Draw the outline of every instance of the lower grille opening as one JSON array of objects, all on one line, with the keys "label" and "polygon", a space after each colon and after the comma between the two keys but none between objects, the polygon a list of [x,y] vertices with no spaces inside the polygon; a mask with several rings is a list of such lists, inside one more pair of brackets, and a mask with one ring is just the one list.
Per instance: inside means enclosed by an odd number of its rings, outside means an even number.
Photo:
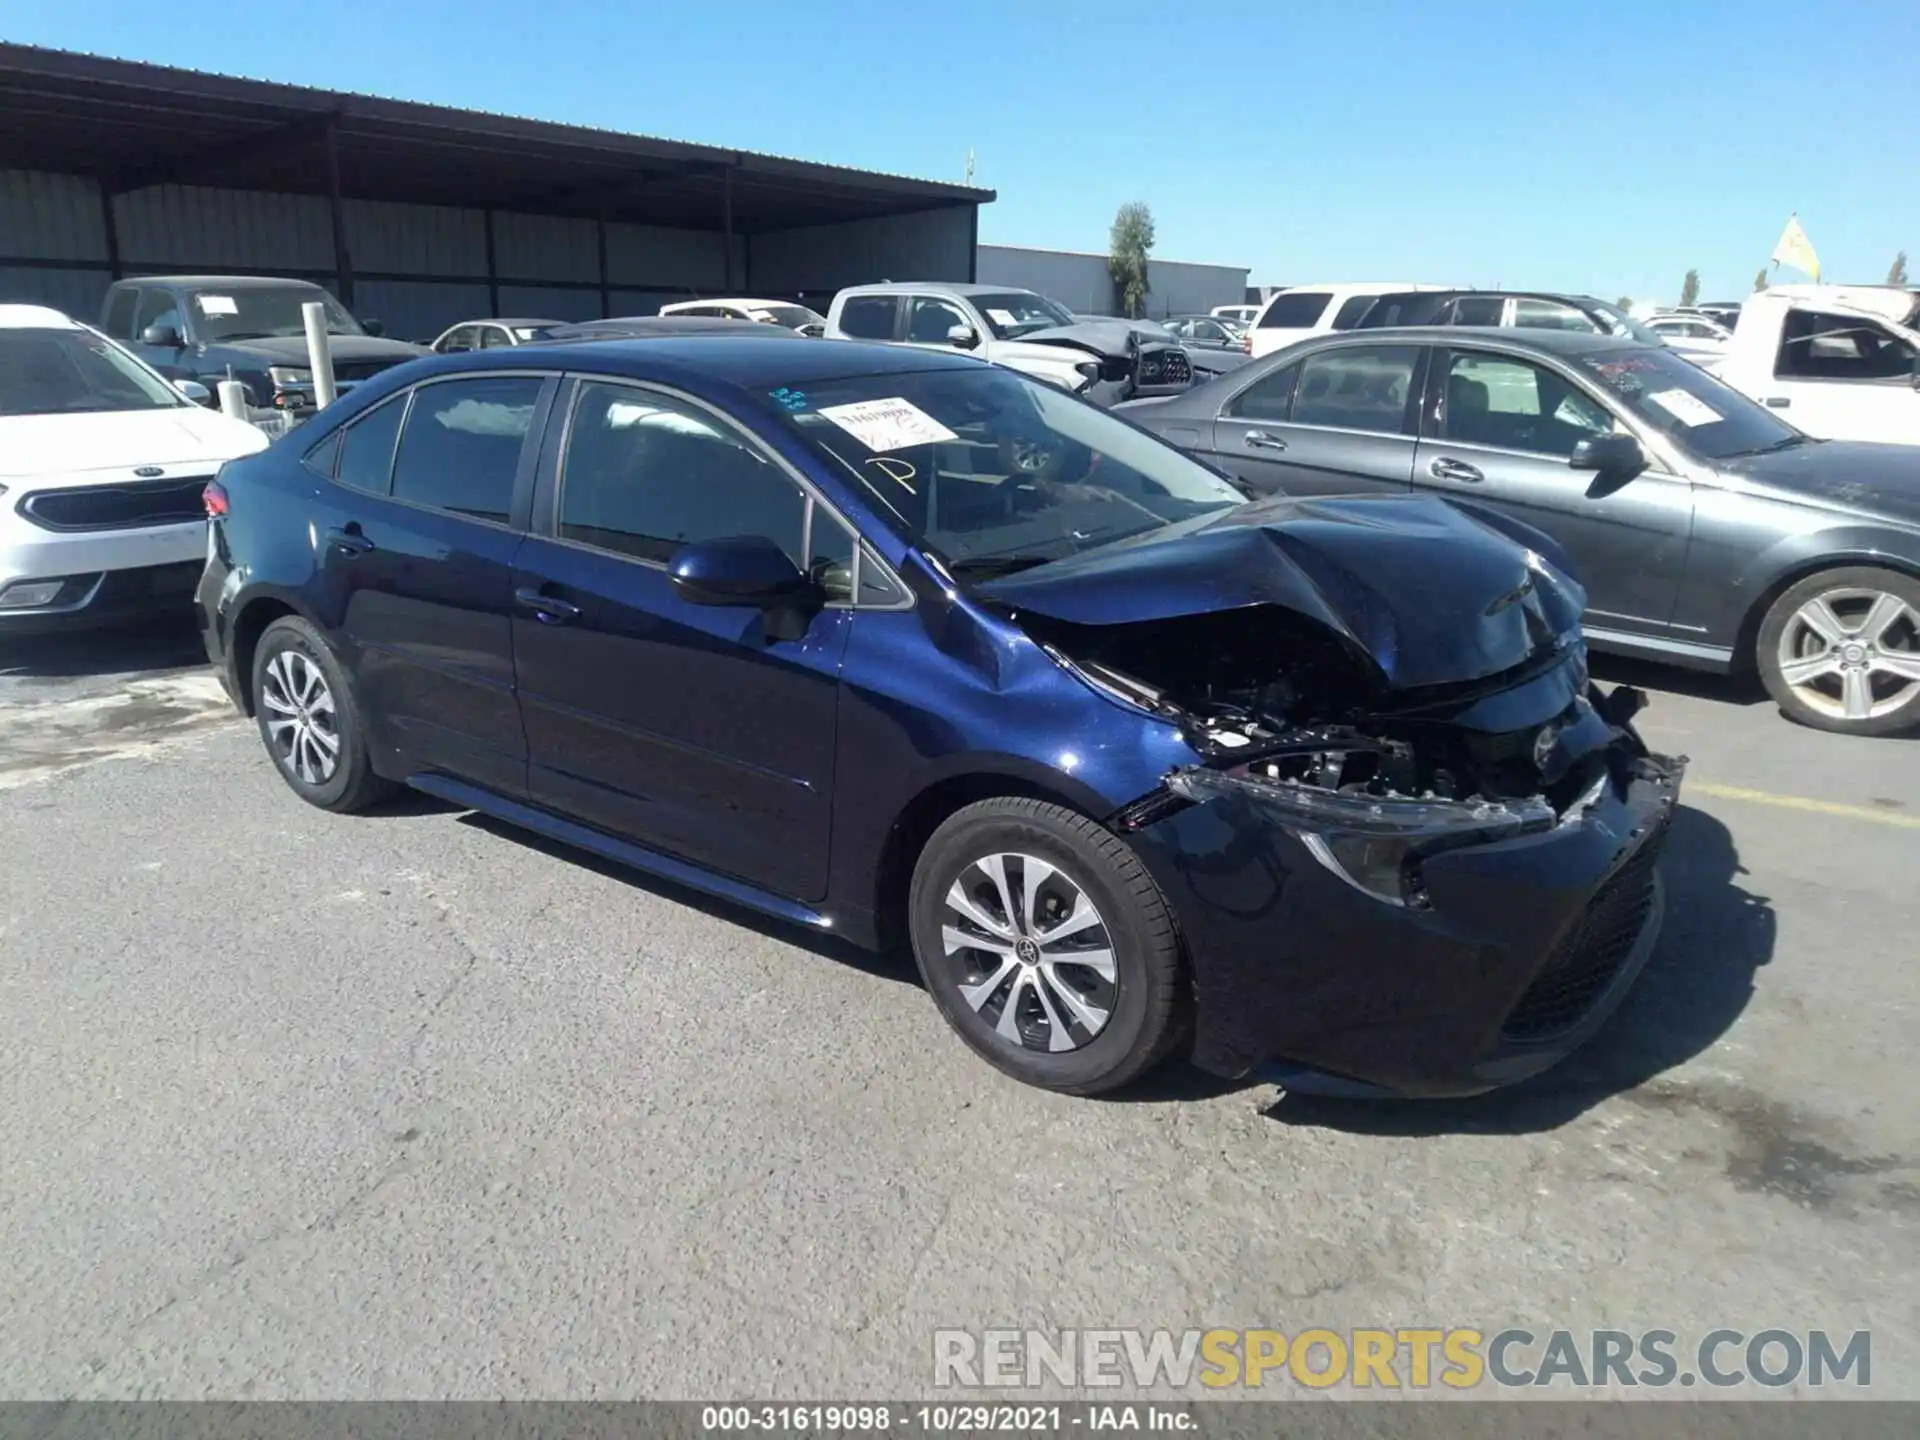
[{"label": "lower grille opening", "polygon": [[1545,967],[1523,994],[1501,1029],[1504,1040],[1537,1043],[1578,1026],[1614,978],[1650,918],[1655,898],[1655,868],[1666,837],[1663,826],[1603,886],[1554,951]]}]

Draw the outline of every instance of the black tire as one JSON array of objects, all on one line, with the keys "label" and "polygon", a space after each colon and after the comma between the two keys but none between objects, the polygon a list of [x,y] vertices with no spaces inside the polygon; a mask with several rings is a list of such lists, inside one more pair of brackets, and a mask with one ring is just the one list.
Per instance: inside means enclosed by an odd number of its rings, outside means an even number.
[{"label": "black tire", "polygon": [[[1861,566],[1823,570],[1792,585],[1771,605],[1758,630],[1754,657],[1759,675],[1773,700],[1789,718],[1815,729],[1865,736],[1891,735],[1920,726],[1920,678],[1908,679],[1874,664],[1882,653],[1896,654],[1902,667],[1920,666],[1920,582],[1903,573],[1879,567]],[[1841,643],[1824,651],[1835,667],[1832,672],[1794,682],[1783,669],[1792,659],[1822,659],[1822,641],[1801,616],[1802,608],[1819,598],[1828,598],[1828,610],[1840,621]],[[1884,630],[1870,636],[1864,628],[1876,596],[1887,596],[1904,603],[1905,609]],[[1854,695],[1864,679],[1865,698],[1854,706],[1883,713],[1846,714],[1850,670]]]},{"label": "black tire", "polygon": [[[257,725],[262,741],[283,779],[300,798],[321,809],[343,814],[365,809],[399,787],[375,773],[367,750],[365,730],[355,697],[338,662],[318,631],[304,619],[289,616],[274,621],[261,633],[254,656],[252,691]],[[325,749],[317,739],[304,750],[306,765],[295,758],[285,725],[289,712],[284,709],[290,675],[304,678],[310,666],[324,683],[327,704],[301,708],[299,719],[326,730],[328,718],[337,748],[330,771],[313,761]]]},{"label": "black tire", "polygon": [[[956,812],[933,833],[916,862],[909,899],[910,935],[922,978],[946,1019],[970,1046],[997,1069],[1028,1084],[1075,1095],[1100,1095],[1124,1086],[1166,1058],[1188,1033],[1192,1002],[1174,919],[1156,883],[1129,846],[1099,824],[1054,803],[1011,797],[980,801]],[[964,876],[986,881],[975,892],[988,898],[994,893],[991,874],[972,867],[993,855],[1007,856],[999,868],[1019,895],[1010,932],[1041,937],[1061,923],[1072,891],[1090,900],[1098,921],[1074,936],[1071,945],[1108,946],[1080,953],[1111,954],[1112,980],[1077,962],[1067,940],[1029,953],[1053,966],[1044,972],[1017,961],[1007,940],[994,952],[963,946],[951,956],[942,935],[955,914],[948,909],[948,893]],[[1026,856],[1052,868],[1034,884],[1035,900],[1026,896]],[[1000,1029],[1010,999],[1030,1021],[1011,1021],[1021,1040],[1008,1039]],[[1004,922],[1009,905],[987,898],[988,918]],[[1019,967],[985,993],[977,989],[1010,964]],[[1052,1051],[1055,1019],[1073,1048]],[[1098,1030],[1087,1031],[1081,1016],[1105,1014]],[[981,1004],[977,1009],[961,992],[971,980]],[[965,921],[968,934],[993,939],[984,928]],[[1052,923],[1027,926],[1022,909]],[[1060,992],[1070,986],[1080,1009],[1072,1008]]]}]

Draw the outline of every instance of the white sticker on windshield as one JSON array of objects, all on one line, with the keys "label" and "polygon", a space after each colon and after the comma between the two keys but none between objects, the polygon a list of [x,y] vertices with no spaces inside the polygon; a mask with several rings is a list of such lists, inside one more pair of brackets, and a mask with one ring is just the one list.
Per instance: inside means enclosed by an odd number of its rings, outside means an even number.
[{"label": "white sticker on windshield", "polygon": [[817,413],[856,438],[868,449],[877,454],[918,445],[955,441],[957,435],[905,398],[893,397],[820,408]]},{"label": "white sticker on windshield", "polygon": [[988,316],[995,324],[1005,327],[1013,327],[1019,323],[1013,313],[1004,309],[990,308],[986,311]]},{"label": "white sticker on windshield", "polygon": [[233,316],[238,314],[237,303],[230,296],[207,294],[196,295],[196,302],[202,314],[210,316]]},{"label": "white sticker on windshield", "polygon": [[1647,400],[1665,410],[1685,425],[1692,427],[1719,422],[1724,418],[1719,412],[1687,391],[1676,388],[1648,394]]}]

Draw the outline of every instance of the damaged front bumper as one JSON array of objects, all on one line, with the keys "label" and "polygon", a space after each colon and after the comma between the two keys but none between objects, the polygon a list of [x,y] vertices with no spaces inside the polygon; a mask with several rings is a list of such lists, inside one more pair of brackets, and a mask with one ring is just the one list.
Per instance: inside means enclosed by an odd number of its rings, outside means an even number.
[{"label": "damaged front bumper", "polygon": [[1131,807],[1133,841],[1174,902],[1193,969],[1197,1003],[1195,1063],[1225,1076],[1260,1072],[1295,1089],[1332,1093],[1444,1096],[1478,1093],[1544,1071],[1587,1039],[1623,998],[1656,942],[1663,902],[1656,866],[1678,797],[1685,761],[1649,754],[1624,723],[1596,782],[1559,812],[1543,798],[1498,802],[1353,795],[1198,768],[1174,773],[1156,804]]}]

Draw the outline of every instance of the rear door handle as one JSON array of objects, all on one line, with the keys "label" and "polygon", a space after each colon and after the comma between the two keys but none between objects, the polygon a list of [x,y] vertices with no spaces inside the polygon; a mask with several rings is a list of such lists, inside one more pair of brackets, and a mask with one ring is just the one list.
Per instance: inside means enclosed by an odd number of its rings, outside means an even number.
[{"label": "rear door handle", "polygon": [[577,618],[581,613],[580,607],[560,598],[548,595],[536,587],[523,587],[515,590],[515,599],[518,604],[533,611],[542,624],[563,624]]},{"label": "rear door handle", "polygon": [[1791,401],[1786,397],[1768,397],[1763,401],[1764,405],[1770,408],[1780,409],[1789,408]]},{"label": "rear door handle", "polygon": [[346,526],[329,530],[327,536],[329,544],[334,548],[349,554],[363,554],[376,548],[374,542],[363,533],[357,522],[349,522]]},{"label": "rear door handle", "polygon": [[1467,463],[1446,457],[1435,458],[1429,466],[1429,471],[1435,478],[1476,483],[1484,480],[1484,474],[1477,468]]},{"label": "rear door handle", "polygon": [[1243,443],[1246,447],[1282,452],[1287,449],[1287,443],[1283,438],[1258,430],[1252,430],[1245,433]]}]

